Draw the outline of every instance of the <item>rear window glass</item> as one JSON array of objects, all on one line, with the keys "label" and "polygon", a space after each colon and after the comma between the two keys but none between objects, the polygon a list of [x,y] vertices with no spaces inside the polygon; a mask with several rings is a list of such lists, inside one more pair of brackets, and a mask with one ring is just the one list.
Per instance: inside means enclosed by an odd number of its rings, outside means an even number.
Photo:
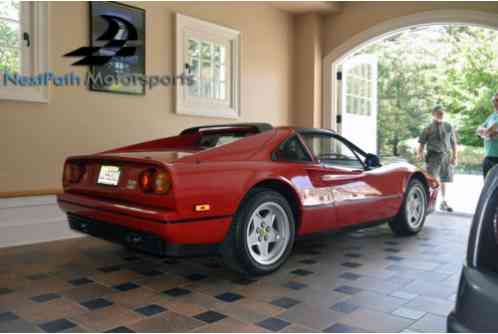
[{"label": "rear window glass", "polygon": [[199,146],[205,149],[217,147],[231,143],[246,137],[255,133],[251,131],[238,131],[234,132],[212,133],[202,134],[199,142]]}]

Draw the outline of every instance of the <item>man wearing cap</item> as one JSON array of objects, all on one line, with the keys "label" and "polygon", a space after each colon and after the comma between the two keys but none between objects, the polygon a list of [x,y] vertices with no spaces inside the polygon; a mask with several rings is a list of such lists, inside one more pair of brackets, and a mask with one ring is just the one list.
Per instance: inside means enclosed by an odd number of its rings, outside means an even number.
[{"label": "man wearing cap", "polygon": [[498,91],[493,97],[491,102],[492,102],[495,110],[487,119],[477,130],[477,134],[484,139],[485,157],[482,164],[483,174],[485,178],[489,171],[494,165],[498,164],[498,97]]},{"label": "man wearing cap", "polygon": [[427,172],[432,176],[440,181],[441,186],[442,200],[440,210],[451,212],[454,210],[448,204],[446,200],[446,183],[453,183],[453,167],[457,162],[457,141],[455,132],[451,124],[444,121],[444,115],[445,111],[443,107],[437,106],[432,111],[432,122],[424,129],[419,138],[419,144],[417,148],[417,160],[422,160],[425,147],[427,148],[425,159]]}]

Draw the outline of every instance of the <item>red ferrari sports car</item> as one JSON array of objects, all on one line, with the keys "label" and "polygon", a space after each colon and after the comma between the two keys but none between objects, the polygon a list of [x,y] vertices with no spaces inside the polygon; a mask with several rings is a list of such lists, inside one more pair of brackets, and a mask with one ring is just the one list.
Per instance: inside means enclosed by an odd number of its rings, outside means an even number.
[{"label": "red ferrari sports car", "polygon": [[377,156],[365,152],[332,130],[283,127],[274,128],[267,123],[205,126],[186,129],[177,136],[145,142],[96,154],[70,157],[65,164],[63,176],[64,193],[58,196],[58,204],[67,214],[71,228],[101,238],[122,243],[140,250],[164,256],[220,253],[231,268],[244,273],[261,274],[272,272],[284,263],[292,249],[295,238],[313,233],[388,222],[394,233],[401,235],[417,234],[422,228],[427,214],[433,210],[439,184],[424,172],[405,162],[382,165]]}]

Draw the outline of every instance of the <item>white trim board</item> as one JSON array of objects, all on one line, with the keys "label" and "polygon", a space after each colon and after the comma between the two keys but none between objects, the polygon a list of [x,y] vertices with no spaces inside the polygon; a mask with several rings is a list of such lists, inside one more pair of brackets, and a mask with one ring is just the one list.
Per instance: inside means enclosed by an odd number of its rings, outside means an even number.
[{"label": "white trim board", "polygon": [[0,199],[0,248],[31,244],[73,238],[82,237],[82,234],[75,232],[70,229],[65,215],[57,206],[55,196],[34,196],[32,197],[24,197]]}]

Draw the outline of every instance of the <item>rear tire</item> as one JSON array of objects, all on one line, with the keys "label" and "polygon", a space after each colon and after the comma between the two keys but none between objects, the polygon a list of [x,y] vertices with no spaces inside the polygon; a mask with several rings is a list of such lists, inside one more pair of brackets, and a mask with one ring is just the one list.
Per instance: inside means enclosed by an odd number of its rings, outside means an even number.
[{"label": "rear tire", "polygon": [[284,197],[279,193],[267,188],[256,188],[251,190],[235,215],[228,234],[222,246],[222,255],[226,264],[232,269],[244,274],[261,275],[268,274],[276,270],[287,260],[293,247],[295,235],[295,221],[292,210]]},{"label": "rear tire", "polygon": [[409,184],[406,191],[401,208],[395,218],[389,221],[389,226],[394,233],[401,236],[407,236],[414,235],[420,232],[424,225],[427,213],[428,197],[425,187],[420,180],[412,179]]}]

